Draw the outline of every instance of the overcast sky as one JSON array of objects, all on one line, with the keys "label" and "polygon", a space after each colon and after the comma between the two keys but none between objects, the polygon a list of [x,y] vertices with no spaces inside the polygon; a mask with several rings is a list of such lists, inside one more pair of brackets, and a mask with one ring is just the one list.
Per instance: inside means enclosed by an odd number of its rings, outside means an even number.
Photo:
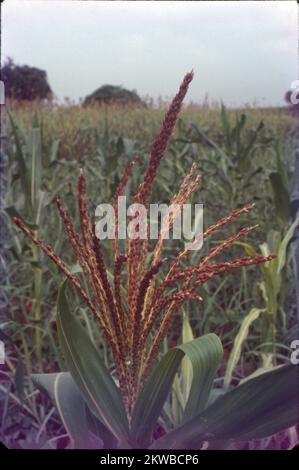
[{"label": "overcast sky", "polygon": [[283,95],[297,77],[297,49],[298,33],[296,1],[241,2],[199,2],[143,1],[133,2],[41,0],[6,0],[2,6],[2,61],[9,55],[18,64],[25,64],[45,69],[52,89],[58,98],[68,97],[75,100],[90,93],[103,84],[109,83],[137,90],[141,96],[149,95],[155,98],[161,96],[165,98],[173,96],[183,75],[193,67],[196,74],[188,96],[193,101],[200,102],[207,92],[211,100],[223,99],[227,105],[239,105],[256,102],[262,105],[278,105],[283,103]]}]

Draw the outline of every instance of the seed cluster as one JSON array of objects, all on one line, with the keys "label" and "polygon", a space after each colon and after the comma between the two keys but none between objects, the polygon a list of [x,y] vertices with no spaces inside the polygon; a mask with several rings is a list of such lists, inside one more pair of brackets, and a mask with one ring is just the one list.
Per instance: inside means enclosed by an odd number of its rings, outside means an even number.
[{"label": "seed cluster", "polygon": [[[198,187],[202,175],[195,174],[197,165],[193,164],[188,174],[184,179],[177,193],[170,202],[177,205],[177,210],[166,216],[162,223],[160,234],[154,249],[150,253],[148,239],[126,239],[126,253],[118,253],[119,248],[117,240],[113,241],[114,266],[113,281],[110,281],[104,259],[102,244],[95,234],[95,227],[88,215],[86,196],[86,181],[81,168],[78,183],[78,205],[82,235],[76,232],[66,209],[62,207],[60,199],[56,197],[56,203],[70,243],[91,289],[92,295],[88,294],[75,275],[71,274],[66,264],[54,252],[51,246],[36,238],[36,234],[26,226],[22,220],[15,218],[15,223],[59,268],[77,290],[79,294],[99,322],[112,351],[120,389],[129,418],[139,392],[151,371],[168,330],[170,322],[183,303],[189,300],[201,301],[202,297],[197,292],[198,287],[216,275],[222,275],[234,269],[270,261],[275,255],[248,257],[244,257],[227,262],[211,263],[211,259],[233,244],[240,237],[245,236],[257,226],[245,227],[213,248],[195,265],[182,268],[181,261],[188,256],[188,249],[182,250],[169,265],[161,258],[165,235],[172,227],[183,205]],[[164,154],[184,99],[193,76],[193,72],[186,75],[165,117],[160,131],[151,149],[148,168],[134,198],[135,202],[147,205],[160,161]],[[203,240],[226,224],[253,209],[253,204],[249,204],[233,212],[208,228],[202,235]],[[117,221],[117,198],[123,194],[135,161],[126,167],[115,194],[113,202]],[[157,275],[164,270],[162,276]]]}]

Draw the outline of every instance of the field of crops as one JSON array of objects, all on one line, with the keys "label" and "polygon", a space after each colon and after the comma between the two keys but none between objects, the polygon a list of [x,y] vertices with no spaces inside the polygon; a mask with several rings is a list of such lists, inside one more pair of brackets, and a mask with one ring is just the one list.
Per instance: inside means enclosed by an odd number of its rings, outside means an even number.
[{"label": "field of crops", "polygon": [[[298,432],[294,426],[295,392],[290,384],[289,369],[275,367],[289,362],[291,341],[296,338],[295,329],[299,326],[294,306],[293,267],[289,244],[297,224],[291,220],[290,197],[293,162],[291,142],[293,124],[287,110],[253,108],[229,110],[223,106],[189,105],[182,109],[153,182],[150,202],[169,204],[175,194],[187,195],[180,190],[183,179],[191,188],[191,176],[202,174],[198,187],[191,191],[187,203],[204,203],[204,231],[234,213],[206,238],[200,251],[191,251],[180,260],[180,275],[184,281],[190,266],[195,266],[219,246],[217,275],[209,276],[214,264],[205,273],[207,282],[200,282],[194,295],[173,298],[179,307],[167,324],[167,334],[162,334],[154,366],[160,357],[163,376],[153,375],[143,390],[142,369],[135,356],[139,343],[129,345],[130,355],[117,365],[115,353],[93,313],[71,287],[60,287],[65,277],[55,262],[43,253],[32,239],[42,239],[62,258],[72,276],[89,292],[92,282],[82,274],[55,201],[57,195],[79,231],[80,217],[77,202],[79,169],[83,169],[86,181],[87,206],[92,222],[97,204],[111,202],[124,181],[122,177],[126,167],[133,171],[123,191],[132,200],[146,173],[154,143],[168,106],[156,108],[107,106],[83,107],[69,103],[58,105],[39,103],[24,104],[12,102],[7,105],[7,134],[3,144],[2,219],[8,228],[4,243],[5,254],[0,339],[5,343],[6,363],[0,370],[1,441],[11,448],[113,447],[126,438],[126,413],[133,431],[128,440],[131,446],[172,446],[178,439],[175,429],[203,410],[220,394],[227,398],[207,433],[201,429],[191,441],[180,441],[183,448],[198,436],[198,446],[213,448],[290,448],[298,442]],[[130,305],[148,304],[165,275],[165,265],[173,262],[184,247],[183,240],[165,240],[159,266],[152,264],[153,241],[149,241],[147,255],[140,251],[143,261],[152,268],[135,270],[133,260],[128,280],[120,270],[117,279],[112,241],[102,241],[101,253],[107,268],[107,281],[111,287],[121,278],[120,294],[129,298],[122,314],[130,315]],[[88,357],[81,365],[85,372],[91,362],[88,352],[95,345],[105,372],[97,365],[90,365],[91,391],[95,371],[108,377],[105,384],[97,383],[94,391],[102,422],[90,410],[83,427],[76,393],[68,375],[52,376],[53,382],[38,374],[72,371],[66,347],[61,338],[63,321],[79,355]],[[183,359],[165,355],[175,368],[172,376],[161,358],[165,354],[182,343],[194,345],[200,359],[197,363],[192,348],[185,346]],[[229,393],[238,392],[240,381],[252,375],[253,382],[244,382],[242,395],[229,402]],[[85,348],[71,320],[72,316],[89,340]],[[17,217],[29,226],[30,236],[25,236],[13,221]],[[140,366],[140,380],[132,374],[127,382],[126,375],[132,364],[136,369]],[[153,344],[160,330],[158,325],[148,335],[148,342]],[[290,409],[281,404],[276,416],[275,406],[277,395]],[[126,321],[120,320],[122,332],[126,349]],[[120,385],[124,406],[118,409],[118,389]],[[132,393],[132,402],[125,397],[121,386]],[[80,434],[87,422],[90,438]],[[138,331],[138,307],[132,329]],[[84,191],[79,179],[79,205]],[[64,302],[70,316],[67,320],[62,311]],[[241,232],[241,228],[256,225],[255,229]],[[199,387],[203,390],[198,399],[193,397]],[[223,263],[241,259],[232,267]],[[109,305],[108,286],[103,294]],[[133,160],[137,160],[133,168],[126,166]],[[178,294],[188,290],[185,283]],[[157,402],[161,412],[155,417]],[[266,397],[264,401],[256,398],[255,394]],[[133,295],[138,289],[144,296]],[[277,258],[266,261],[272,253]],[[154,437],[147,435],[147,425]],[[283,369],[285,376],[275,375]],[[57,306],[61,313],[57,322]],[[136,248],[133,242],[129,254]]]}]

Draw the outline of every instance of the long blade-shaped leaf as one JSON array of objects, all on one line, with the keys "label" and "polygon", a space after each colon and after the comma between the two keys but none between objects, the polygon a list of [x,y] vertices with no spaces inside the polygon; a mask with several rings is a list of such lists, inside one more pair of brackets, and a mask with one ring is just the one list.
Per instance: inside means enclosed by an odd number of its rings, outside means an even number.
[{"label": "long blade-shaped leaf", "polygon": [[10,121],[13,135],[15,140],[16,148],[16,154],[19,172],[22,189],[25,199],[25,201],[27,216],[30,220],[30,222],[33,222],[32,218],[33,216],[33,206],[31,198],[30,183],[30,177],[26,166],[24,152],[23,154],[22,144],[19,135],[17,127],[12,117],[8,111],[8,114]]},{"label": "long blade-shaped leaf", "polygon": [[38,188],[40,190],[42,171],[42,153],[41,136],[41,132],[39,128],[33,128],[29,135],[27,144],[29,157],[30,157],[30,168],[31,176],[30,180],[31,186],[31,198],[32,204],[34,211],[36,211],[37,195]]},{"label": "long blade-shaped leaf", "polygon": [[84,396],[86,401],[90,408],[113,434],[120,440],[126,440],[128,433],[128,423],[125,410],[119,390],[116,385],[109,372],[106,368],[99,353],[92,342],[86,331],[79,322],[70,312],[65,292],[66,288],[66,280],[60,288],[58,296],[57,309],[57,324],[60,343],[69,369],[74,379]]},{"label": "long blade-shaped leaf", "polygon": [[[192,382],[193,376],[193,368],[188,357],[184,357],[182,361],[181,366],[182,381],[181,382],[183,396],[186,404],[188,398]],[[183,318],[182,337],[182,343],[184,344],[194,340],[194,338],[191,326],[188,318],[185,314]]]},{"label": "long blade-shaped leaf", "polygon": [[278,367],[247,381],[218,398],[210,407],[193,419],[157,441],[153,447],[158,448],[199,448],[204,440],[225,440],[229,439],[244,440],[256,439],[268,436],[292,426],[299,421],[299,399],[298,390],[299,366],[287,365]]},{"label": "long blade-shaped leaf", "polygon": [[170,350],[163,357],[148,380],[139,396],[133,413],[131,427],[131,439],[136,441],[137,445],[145,446],[149,444],[154,427],[160,414],[168,394],[182,358],[186,355],[190,359],[193,369],[193,379],[187,404],[184,413],[184,420],[201,411],[204,407],[207,401],[213,381],[216,370],[222,358],[223,351],[221,343],[218,337],[214,334],[208,334]]},{"label": "long blade-shaped leaf", "polygon": [[284,267],[286,262],[287,250],[288,245],[294,234],[295,230],[299,223],[299,218],[295,218],[297,219],[292,223],[282,241],[279,247],[278,258],[278,265],[277,269],[278,273],[280,273]]},{"label": "long blade-shaped leaf", "polygon": [[290,199],[288,189],[284,184],[283,177],[284,176],[277,172],[272,172],[269,176],[270,184],[272,195],[273,202],[275,207],[277,216],[281,223],[284,225],[288,222],[290,215]]},{"label": "long blade-shaped leaf", "polygon": [[88,425],[86,413],[86,404],[80,391],[69,372],[61,372],[61,373],[35,374],[32,377],[33,382],[39,390],[47,394],[54,404],[64,426],[71,439],[74,448],[102,448],[102,443],[98,438],[95,443],[96,436],[91,435]]},{"label": "long blade-shaped leaf", "polygon": [[190,360],[193,368],[193,379],[187,403],[184,412],[183,421],[186,421],[192,418],[205,408],[207,402],[213,385],[213,381],[218,367],[222,360],[223,356],[223,349],[220,339],[214,334],[208,334],[196,340],[192,341],[179,346],[180,349],[183,350]]},{"label": "long blade-shaped leaf", "polygon": [[246,338],[247,338],[250,325],[259,317],[261,313],[265,312],[265,309],[252,308],[243,320],[239,331],[235,338],[232,351],[229,358],[225,375],[224,380],[224,387],[227,388],[231,382],[233,371],[240,358],[241,354],[242,345]]},{"label": "long blade-shaped leaf", "polygon": [[[180,424],[182,420],[183,413],[188,399],[193,377],[193,370],[192,365],[188,357],[186,355],[181,362],[180,369],[180,373],[177,373],[174,379],[172,388],[171,405],[171,418],[174,423]],[[183,317],[182,334],[182,344],[194,340],[192,329],[188,318],[185,312]]]}]

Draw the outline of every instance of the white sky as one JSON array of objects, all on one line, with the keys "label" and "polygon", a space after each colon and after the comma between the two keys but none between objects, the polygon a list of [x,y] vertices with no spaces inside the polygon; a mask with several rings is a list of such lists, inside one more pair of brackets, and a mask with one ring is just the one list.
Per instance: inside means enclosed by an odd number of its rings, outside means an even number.
[{"label": "white sky", "polygon": [[35,66],[47,70],[50,86],[58,98],[69,97],[76,100],[87,95],[103,84],[109,83],[135,89],[142,96],[149,95],[155,98],[161,96],[168,98],[174,94],[184,74],[192,68],[196,73],[187,98],[200,103],[207,92],[210,100],[222,98],[227,105],[239,105],[256,101],[262,105],[278,105],[283,103],[283,95],[297,77],[297,49],[298,33],[296,1],[240,2],[222,2],[120,1],[6,0],[2,6],[2,62],[9,55],[16,63]]}]

